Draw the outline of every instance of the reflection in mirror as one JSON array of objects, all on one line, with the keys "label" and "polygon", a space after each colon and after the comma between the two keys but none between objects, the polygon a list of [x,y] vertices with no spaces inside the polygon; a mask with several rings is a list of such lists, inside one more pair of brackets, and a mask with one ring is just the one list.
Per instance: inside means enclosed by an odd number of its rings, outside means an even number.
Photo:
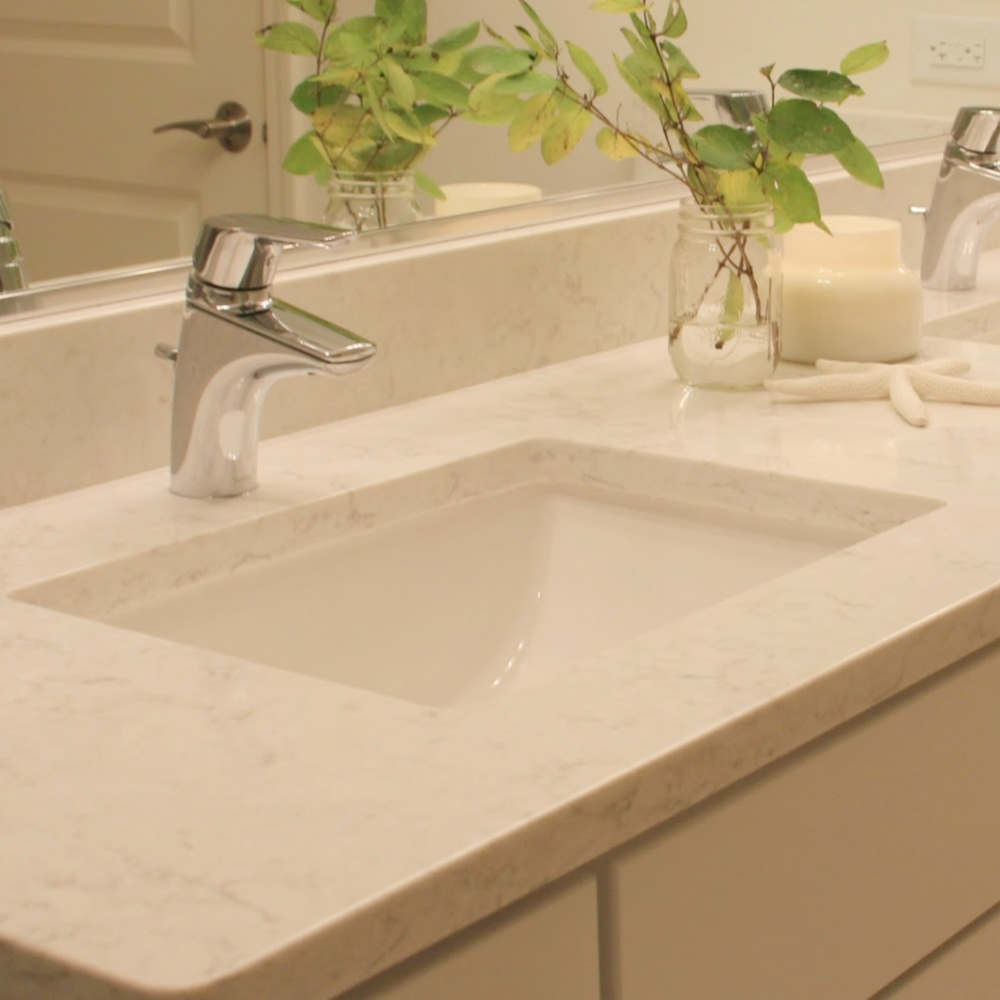
[{"label": "reflection in mirror", "polygon": [[[0,103],[0,178],[6,190],[29,280],[37,286],[109,269],[117,271],[188,256],[204,215],[237,210],[317,218],[325,199],[310,181],[295,181],[279,169],[284,150],[304,127],[287,100],[293,82],[303,75],[291,59],[259,50],[254,33],[264,24],[288,18],[291,7],[282,0],[159,0],[127,5],[111,0],[68,5],[60,0],[0,0],[0,79],[9,98]],[[773,0],[765,21],[758,6],[721,0],[691,2],[685,47],[707,87],[760,89],[760,64],[836,66],[844,52],[863,42],[885,37],[893,53],[889,63],[865,82],[868,94],[848,120],[869,145],[945,133],[959,104],[996,103],[996,89],[977,84],[976,72],[934,74],[934,66],[916,81],[909,46],[916,20],[930,6],[911,0],[842,0],[834,9],[810,11],[810,25],[803,24],[799,0]],[[507,151],[505,130],[458,122],[426,161],[425,168],[438,184],[505,182],[533,185],[548,199],[650,179],[649,168],[604,159],[590,143],[553,168],[544,165],[536,148],[516,155]],[[621,51],[620,17],[592,11],[575,0],[535,0],[539,13],[561,34],[591,50],[604,66],[613,66],[611,52]],[[431,35],[479,16],[506,34],[523,16],[515,0],[429,0]],[[197,130],[153,131],[163,124],[213,119],[221,105],[234,100],[244,106],[252,126],[251,141],[242,152],[230,152],[212,136],[200,138]],[[956,0],[946,8],[960,30],[963,18],[995,15],[995,0]],[[642,114],[628,92],[616,92],[622,116]],[[340,0],[345,16],[367,11],[372,0]],[[432,235],[433,222],[408,227],[408,241]],[[481,216],[491,226],[506,224],[504,212]]]}]

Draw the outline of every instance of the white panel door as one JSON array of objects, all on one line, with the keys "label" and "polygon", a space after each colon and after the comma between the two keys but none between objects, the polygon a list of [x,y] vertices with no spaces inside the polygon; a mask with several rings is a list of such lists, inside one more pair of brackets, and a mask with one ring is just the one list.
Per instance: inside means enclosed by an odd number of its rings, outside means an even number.
[{"label": "white panel door", "polygon": [[[268,211],[267,157],[263,136],[265,102],[264,57],[253,36],[264,23],[262,0],[7,0],[0,1],[0,182],[6,191],[30,281],[35,281],[189,255],[202,217],[221,211]],[[154,135],[155,126],[173,121],[210,118],[226,100],[244,105],[253,123],[252,141],[242,153],[229,153],[217,143],[180,130]]]}]

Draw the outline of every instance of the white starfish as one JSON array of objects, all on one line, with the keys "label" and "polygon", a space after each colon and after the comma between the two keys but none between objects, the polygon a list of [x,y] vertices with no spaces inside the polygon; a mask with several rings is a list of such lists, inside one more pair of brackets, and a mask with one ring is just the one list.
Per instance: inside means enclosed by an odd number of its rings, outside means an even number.
[{"label": "white starfish", "polygon": [[954,377],[968,372],[971,363],[963,359],[943,358],[919,362],[898,364],[845,362],[819,359],[815,367],[823,374],[801,378],[767,380],[764,385],[773,392],[806,399],[828,401],[888,398],[901,417],[912,425],[922,427],[927,425],[927,413],[922,399],[982,405],[1000,405],[1000,384],[979,382]]}]

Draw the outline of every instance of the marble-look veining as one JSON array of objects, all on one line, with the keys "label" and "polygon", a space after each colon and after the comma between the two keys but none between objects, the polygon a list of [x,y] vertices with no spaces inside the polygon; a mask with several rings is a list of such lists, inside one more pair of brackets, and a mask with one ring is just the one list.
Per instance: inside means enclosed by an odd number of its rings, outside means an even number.
[{"label": "marble-look veining", "polygon": [[[0,512],[0,684],[0,992],[5,1000],[96,1000],[180,997],[213,1000],[325,1000],[593,859],[1000,637],[1000,532],[992,531],[1000,490],[1000,411],[937,403],[924,430],[905,425],[882,401],[785,403],[765,393],[718,394],[686,389],[673,377],[664,341],[655,339],[263,442],[257,493],[215,504],[171,496],[162,469]],[[870,538],[493,700],[450,708],[428,708],[119,630],[8,596],[68,574],[174,545],[203,548],[207,560],[262,558],[315,534],[351,530],[417,508],[494,488],[507,462],[524,460],[525,450],[542,462],[549,455],[609,488],[644,488],[667,458],[684,471],[684,488],[721,503],[801,518],[853,523]],[[967,358],[975,379],[1000,382],[1000,347],[927,339],[922,356]]]}]

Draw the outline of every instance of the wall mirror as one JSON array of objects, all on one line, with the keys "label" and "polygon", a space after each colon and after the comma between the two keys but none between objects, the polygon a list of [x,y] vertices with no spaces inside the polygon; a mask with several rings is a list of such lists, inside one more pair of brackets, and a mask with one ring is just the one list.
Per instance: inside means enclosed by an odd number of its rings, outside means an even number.
[{"label": "wall mirror", "polygon": [[[286,98],[303,69],[287,57],[260,51],[253,38],[260,25],[288,18],[291,8],[279,0],[0,0],[0,62],[5,100],[0,103],[0,175],[16,225],[29,277],[35,287],[86,284],[97,271],[124,276],[143,269],[177,267],[190,251],[202,216],[219,211],[256,211],[315,218],[324,197],[312,182],[292,179],[279,168],[285,148],[303,127]],[[997,102],[998,86],[980,85],[977,73],[944,74],[942,79],[914,79],[913,49],[917,19],[938,14],[968,28],[974,18],[995,23],[995,0],[875,0],[843,0],[834,8],[804,11],[798,0],[773,0],[766,8],[723,0],[687,0],[690,28],[683,45],[709,87],[757,87],[757,67],[764,63],[835,67],[843,53],[863,42],[886,38],[893,53],[889,63],[865,81],[867,94],[851,117],[853,128],[873,146],[945,133],[958,105]],[[547,168],[535,150],[511,155],[502,129],[459,124],[425,163],[437,182],[504,180],[538,185],[545,196],[585,210],[589,193],[654,178],[628,163],[608,162],[587,144],[561,164]],[[621,50],[620,18],[590,10],[587,0],[535,0],[535,6],[559,33],[587,47],[611,68],[611,52]],[[432,27],[449,28],[480,16],[506,32],[523,17],[515,0],[429,0]],[[251,126],[249,142],[237,153],[183,128],[153,132],[158,126],[219,118],[228,104],[240,104]],[[466,231],[510,225],[511,214],[500,211],[466,222]],[[434,229],[417,222],[395,240],[418,241]],[[344,15],[366,11],[370,0],[341,0]],[[626,94],[621,103],[623,113],[632,113]]]}]

